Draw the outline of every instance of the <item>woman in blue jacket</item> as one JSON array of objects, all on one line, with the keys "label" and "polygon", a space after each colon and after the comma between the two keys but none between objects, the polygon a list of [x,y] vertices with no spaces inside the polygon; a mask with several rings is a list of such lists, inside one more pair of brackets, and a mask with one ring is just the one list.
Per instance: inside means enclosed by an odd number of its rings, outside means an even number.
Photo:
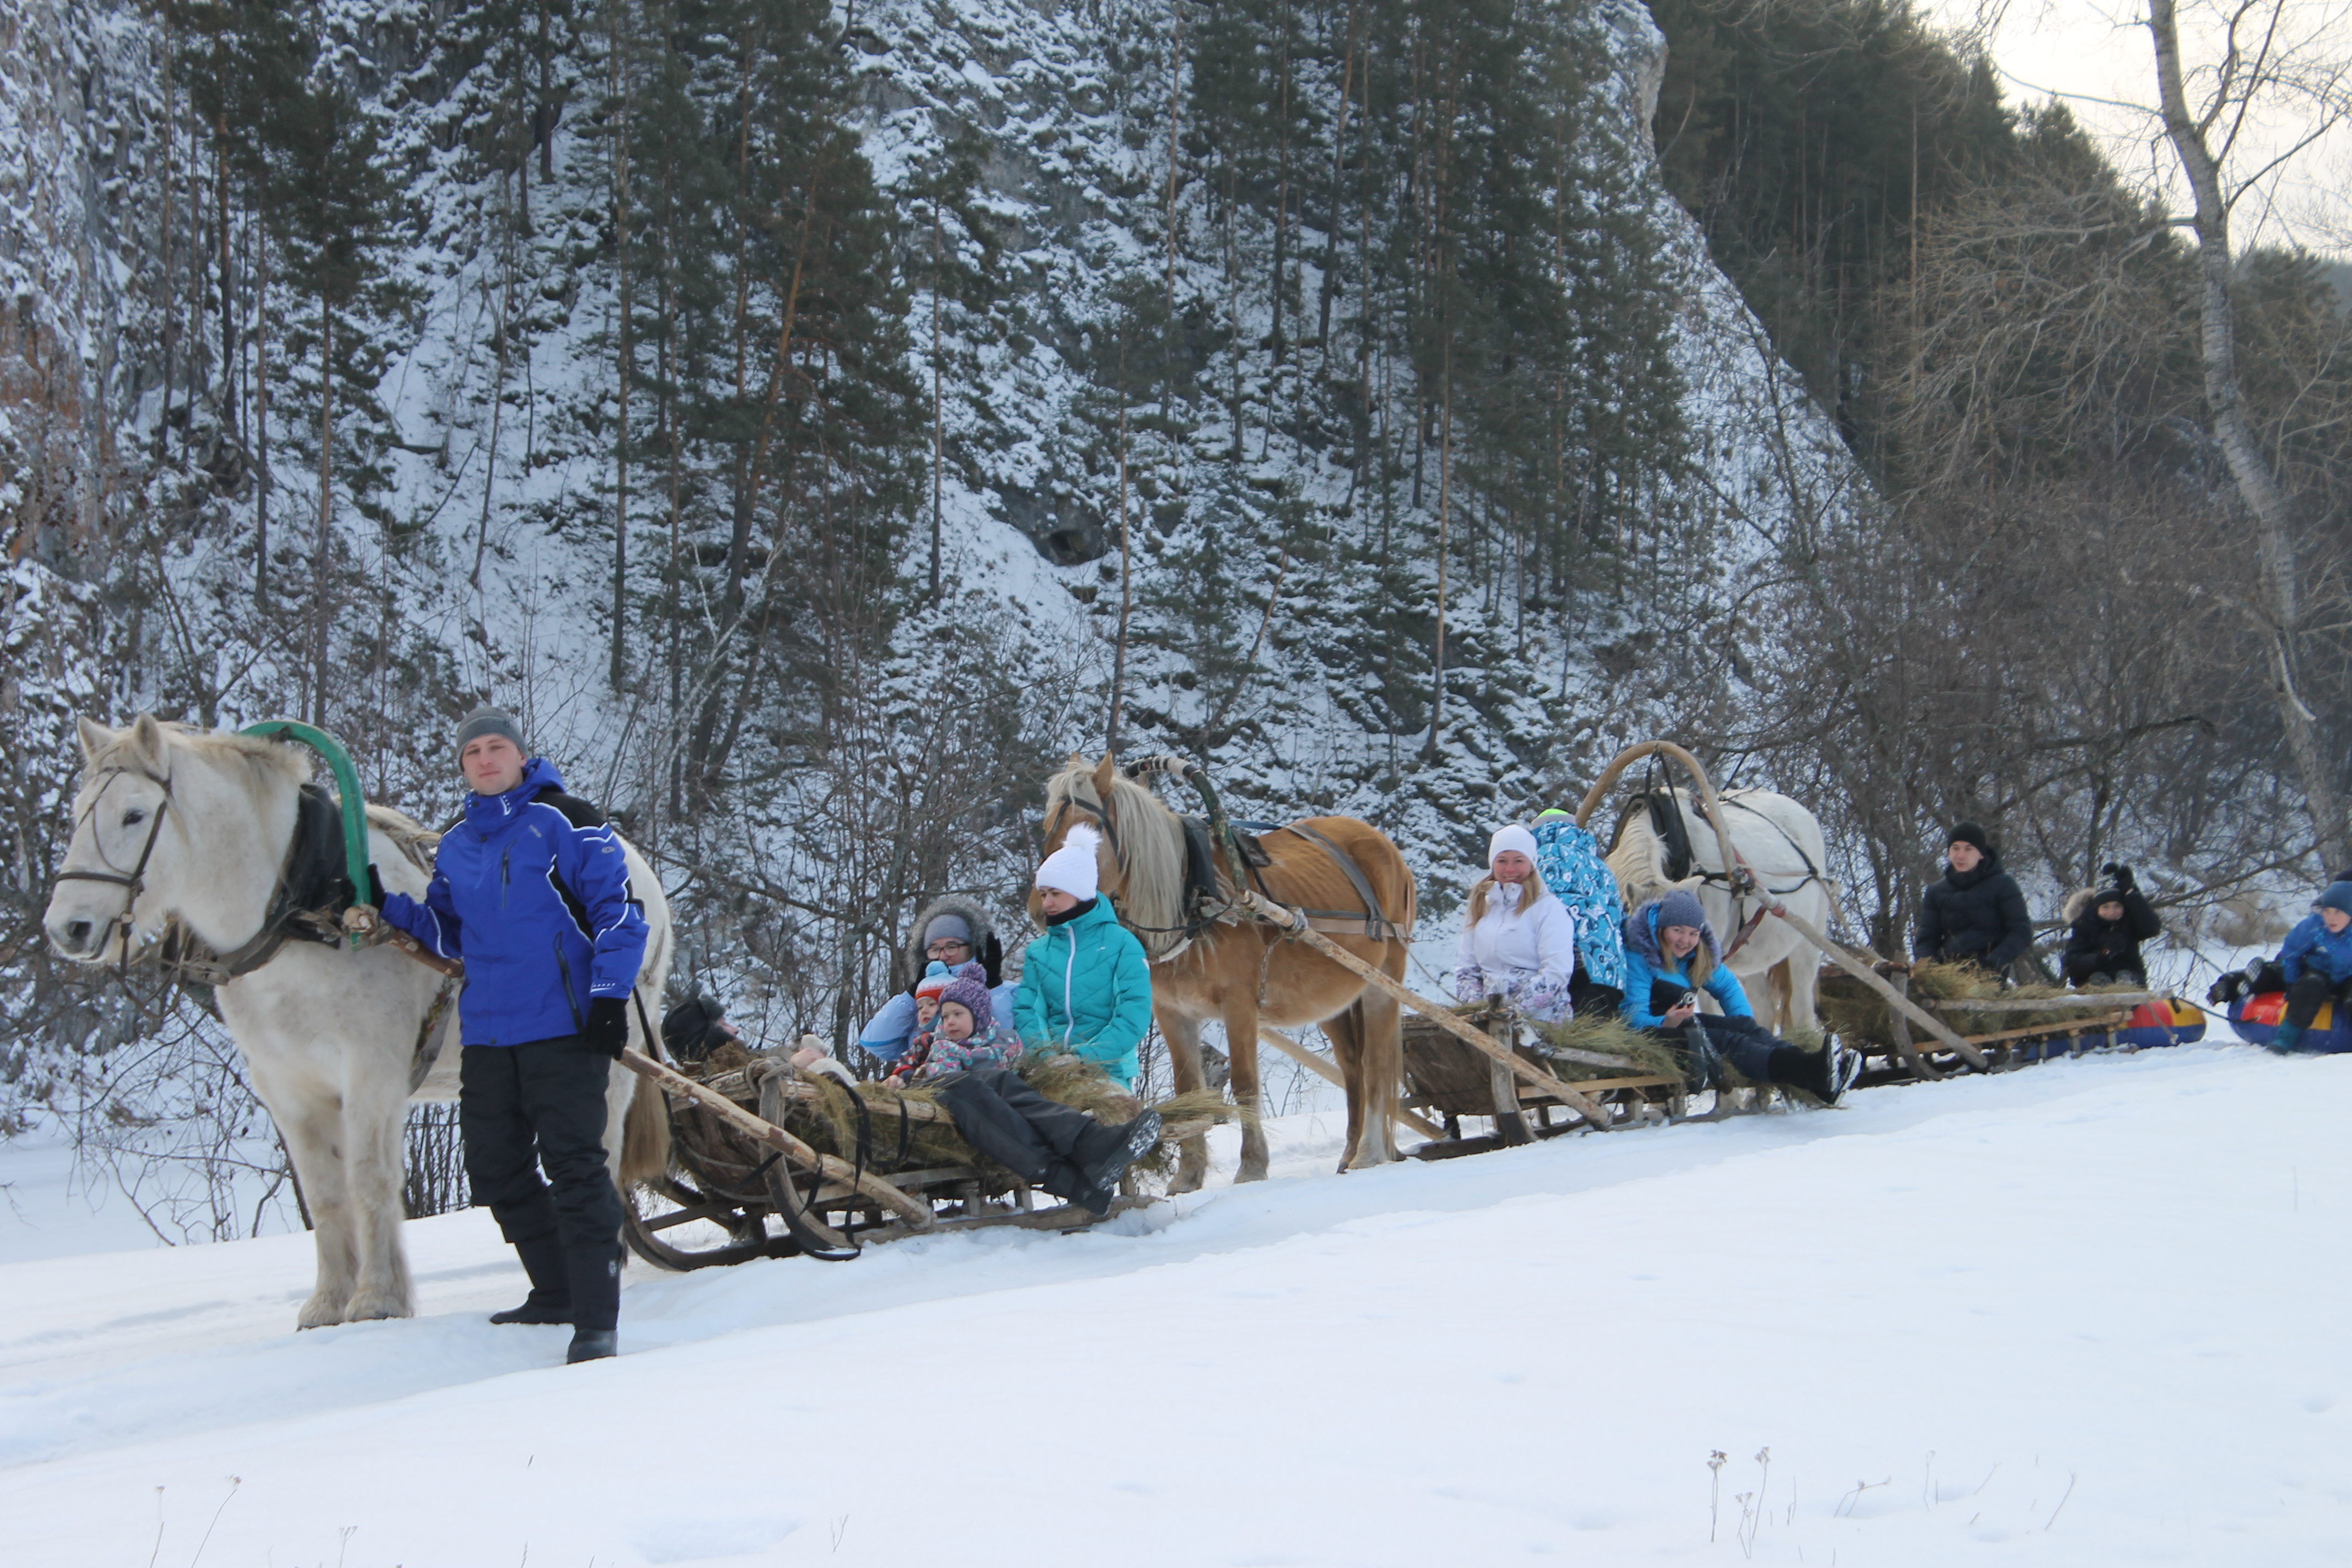
[{"label": "woman in blue jacket", "polygon": [[2334,882],[2322,893],[2313,910],[2288,933],[2279,962],[2288,988],[2284,1016],[2269,1048],[2283,1055],[2294,1049],[2324,1004],[2334,1002],[2336,1021],[2340,1024],[2352,1005],[2352,880]]},{"label": "woman in blue jacket", "polygon": [[[1679,889],[1643,905],[1628,917],[1624,925],[1625,993],[1619,1011],[1627,1021],[1683,1047],[1687,1057],[1686,1075],[1694,1089],[1726,1087],[1719,1064],[1727,1062],[1749,1082],[1779,1084],[1803,1089],[1826,1103],[1834,1103],[1853,1080],[1861,1058],[1830,1041],[1817,1053],[1791,1046],[1759,1026],[1738,979],[1721,964],[1721,945],[1696,895]],[[1700,1013],[1696,999],[1700,990],[1712,996],[1723,1010],[1720,1016]]]},{"label": "woman in blue jacket", "polygon": [[525,753],[517,724],[504,710],[484,707],[465,719],[457,735],[460,766],[469,789],[463,820],[441,838],[426,897],[384,896],[372,868],[370,895],[384,920],[443,957],[464,961],[460,1122],[472,1201],[488,1206],[523,1263],[532,1289],[522,1306],[492,1315],[493,1323],[573,1324],[569,1362],[614,1354],[623,1214],[604,1149],[608,1078],[628,1038],[627,1007],[644,956],[648,931],[618,837],[593,806],[567,794],[552,764]]}]

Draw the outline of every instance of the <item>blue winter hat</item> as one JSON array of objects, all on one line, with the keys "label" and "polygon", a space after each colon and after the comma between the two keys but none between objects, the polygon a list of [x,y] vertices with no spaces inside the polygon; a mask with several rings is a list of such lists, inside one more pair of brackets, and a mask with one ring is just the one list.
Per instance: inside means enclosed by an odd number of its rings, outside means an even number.
[{"label": "blue winter hat", "polygon": [[1660,930],[1669,926],[1683,926],[1696,930],[1705,930],[1706,918],[1703,907],[1697,897],[1689,891],[1677,889],[1667,893],[1657,901],[1657,924]]},{"label": "blue winter hat", "polygon": [[2328,886],[2316,901],[2317,909],[2334,909],[2352,915],[2352,880],[2339,880]]}]

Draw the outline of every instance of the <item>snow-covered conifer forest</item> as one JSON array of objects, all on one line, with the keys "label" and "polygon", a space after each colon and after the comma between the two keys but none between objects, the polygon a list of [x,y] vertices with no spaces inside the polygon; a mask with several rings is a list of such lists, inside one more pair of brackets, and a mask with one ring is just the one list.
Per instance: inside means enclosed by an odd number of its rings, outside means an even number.
[{"label": "snow-covered conifer forest", "polygon": [[351,744],[371,795],[438,823],[458,799],[446,741],[456,714],[493,699],[642,845],[668,884],[684,935],[677,986],[719,990],[762,1035],[848,1038],[888,986],[891,949],[925,896],[963,888],[1014,915],[1045,771],[1072,749],[1198,757],[1248,815],[1359,814],[1402,845],[1439,931],[1493,825],[1576,796],[1625,742],[1679,737],[1728,781],[1788,790],[1829,827],[1849,935],[1894,953],[1948,820],[1992,822],[2045,917],[2105,859],[2138,859],[2180,929],[2253,941],[2273,893],[2344,854],[2347,302],[2319,260],[2248,247],[2233,279],[2245,410],[2293,504],[2296,619],[2261,596],[2278,557],[2251,529],[2209,426],[2193,247],[2058,109],[2009,103],[1987,67],[1906,12],[1849,1],[870,0],[323,0],[314,5],[21,0],[0,17],[0,508],[10,540],[4,626],[5,1126],[68,1130],[173,1240],[297,1224],[278,1149],[202,994],[60,969],[37,931],[79,763],[73,717],[316,721]]}]

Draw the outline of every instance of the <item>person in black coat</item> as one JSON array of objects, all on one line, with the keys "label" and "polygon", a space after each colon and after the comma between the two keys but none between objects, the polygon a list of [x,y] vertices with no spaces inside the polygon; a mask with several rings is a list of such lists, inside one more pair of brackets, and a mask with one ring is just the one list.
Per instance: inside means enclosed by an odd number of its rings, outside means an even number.
[{"label": "person in black coat", "polygon": [[2000,974],[2032,944],[2032,930],[2023,897],[2014,879],[2003,871],[1981,826],[1962,821],[1950,831],[1946,876],[1927,889],[1915,933],[1914,954],[1918,961],[1968,962]]},{"label": "person in black coat", "polygon": [[2066,983],[2078,986],[2133,982],[2145,990],[2147,974],[2139,952],[2140,943],[2162,934],[2161,921],[2147,897],[2137,889],[2133,870],[2127,865],[2111,864],[2102,868],[2102,883],[2096,890],[2078,893],[2070,898],[2064,911],[2072,923],[2063,959]]}]

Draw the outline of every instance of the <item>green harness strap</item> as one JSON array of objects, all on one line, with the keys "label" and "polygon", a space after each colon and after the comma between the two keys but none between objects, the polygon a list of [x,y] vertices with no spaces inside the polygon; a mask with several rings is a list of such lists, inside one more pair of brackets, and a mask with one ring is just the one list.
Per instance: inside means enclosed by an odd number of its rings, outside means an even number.
[{"label": "green harness strap", "polygon": [[[295,720],[271,720],[249,725],[239,731],[242,735],[300,742],[325,759],[336,782],[340,802],[347,873],[357,896],[363,899],[368,893],[367,873],[371,859],[365,804],[355,768],[343,746],[332,736],[318,727]],[[355,933],[347,939],[354,952],[362,946],[361,938]]]}]

